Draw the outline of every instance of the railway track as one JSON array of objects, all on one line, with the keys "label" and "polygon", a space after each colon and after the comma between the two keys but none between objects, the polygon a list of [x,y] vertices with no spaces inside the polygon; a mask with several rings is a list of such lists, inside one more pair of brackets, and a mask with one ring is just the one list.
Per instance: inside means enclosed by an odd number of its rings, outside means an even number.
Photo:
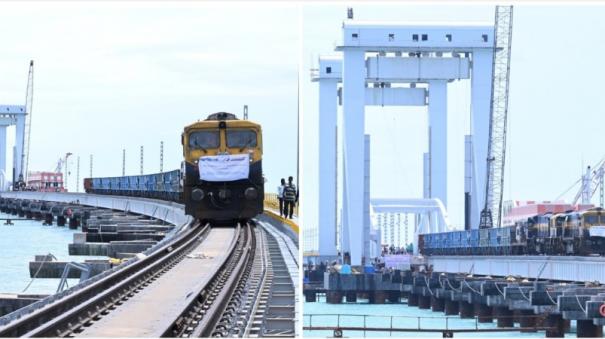
[{"label": "railway track", "polygon": [[[248,242],[251,227],[246,225],[235,228],[214,228],[196,223],[185,233],[152,254],[58,301],[24,316],[0,328],[0,336],[54,336],[58,337],[71,336],[94,336],[103,334],[102,328],[108,335],[133,334],[151,334],[169,336],[176,330],[181,329],[189,305],[185,305],[181,299],[174,300],[172,307],[157,304],[164,302],[162,291],[183,292],[189,297],[191,304],[203,300],[205,305],[216,307],[222,304],[216,289],[229,289],[225,284],[236,266],[230,264],[235,260],[246,257],[250,247]],[[163,316],[176,313],[174,319],[150,323],[141,329],[133,320],[156,316]],[[149,304],[143,312],[134,312],[125,318],[125,313],[145,297],[150,295],[157,305]],[[190,268],[199,265],[200,261],[209,261],[204,270],[195,270]],[[214,244],[214,251],[210,248],[212,254],[198,253],[197,250],[206,250],[209,243]],[[207,312],[209,316],[204,317],[204,324],[211,324],[212,312]],[[204,275],[200,281],[195,273]],[[173,281],[180,276],[184,281]],[[127,320],[126,326],[122,323],[118,320]],[[117,320],[116,325],[110,324]]]},{"label": "railway track", "polygon": [[102,337],[106,336],[132,337],[136,336],[155,337],[294,336],[294,313],[295,287],[287,269],[277,239],[268,231],[251,223],[228,228],[213,227],[196,222],[185,232],[151,254],[57,301],[26,315],[0,328],[0,336],[57,337]]}]

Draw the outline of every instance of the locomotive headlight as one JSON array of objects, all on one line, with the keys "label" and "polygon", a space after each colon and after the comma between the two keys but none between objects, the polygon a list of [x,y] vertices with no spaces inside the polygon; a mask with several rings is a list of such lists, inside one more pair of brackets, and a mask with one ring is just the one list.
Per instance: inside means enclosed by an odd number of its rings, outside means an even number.
[{"label": "locomotive headlight", "polygon": [[196,188],[192,190],[191,195],[192,199],[195,201],[201,201],[204,197],[204,192],[202,189]]},{"label": "locomotive headlight", "polygon": [[250,187],[245,190],[244,194],[247,200],[252,200],[256,199],[258,195],[258,191],[254,188],[252,187]]}]

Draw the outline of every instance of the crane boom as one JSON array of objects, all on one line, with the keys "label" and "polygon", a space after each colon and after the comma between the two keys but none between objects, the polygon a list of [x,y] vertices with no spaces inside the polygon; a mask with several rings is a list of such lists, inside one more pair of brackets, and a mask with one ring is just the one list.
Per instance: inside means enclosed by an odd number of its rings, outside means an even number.
[{"label": "crane boom", "polygon": [[603,159],[592,168],[589,166],[586,172],[579,181],[575,183],[581,182],[580,188],[572,200],[572,205],[576,205],[580,200],[582,204],[590,204],[592,198],[596,193],[598,189],[600,194],[599,206],[603,208],[605,203],[605,189],[604,185],[605,169],[605,159]]},{"label": "crane boom", "polygon": [[28,175],[29,152],[30,150],[31,126],[32,111],[33,107],[34,81],[34,62],[32,59],[30,62],[27,86],[26,91],[26,100],[25,109],[26,113],[25,118],[25,127],[23,137],[23,146],[21,164],[22,177],[24,182],[27,183]]},{"label": "crane boom", "polygon": [[486,193],[485,206],[481,213],[479,228],[501,227],[501,221],[505,160],[509,86],[513,15],[513,6],[496,6],[495,15],[494,54],[492,68],[492,89],[487,168]]}]

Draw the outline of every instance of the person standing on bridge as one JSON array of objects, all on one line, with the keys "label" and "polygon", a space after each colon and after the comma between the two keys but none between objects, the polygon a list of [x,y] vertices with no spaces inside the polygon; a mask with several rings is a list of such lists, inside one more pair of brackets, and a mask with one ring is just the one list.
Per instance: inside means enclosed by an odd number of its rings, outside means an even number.
[{"label": "person standing on bridge", "polygon": [[298,192],[296,186],[293,182],[293,177],[289,175],[288,180],[288,184],[284,188],[283,197],[285,202],[284,211],[285,217],[292,219],[294,207],[298,200]]},{"label": "person standing on bridge", "polygon": [[283,200],[284,189],[286,185],[286,182],[284,178],[281,178],[281,184],[277,189],[277,195],[279,202],[279,209],[280,217],[285,215],[284,208],[284,198]]}]

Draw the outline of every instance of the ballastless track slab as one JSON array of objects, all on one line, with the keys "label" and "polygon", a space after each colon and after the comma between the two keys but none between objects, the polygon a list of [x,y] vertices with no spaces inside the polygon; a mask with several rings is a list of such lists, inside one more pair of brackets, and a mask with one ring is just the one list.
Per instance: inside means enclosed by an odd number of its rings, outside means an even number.
[{"label": "ballastless track slab", "polygon": [[113,311],[92,323],[76,336],[89,337],[158,337],[162,335],[166,328],[178,318],[183,310],[197,295],[195,291],[199,291],[208,282],[229,253],[225,250],[234,239],[235,233],[235,228],[212,228],[206,238],[177,265],[162,275],[154,282],[134,295],[125,303],[119,306]]}]

